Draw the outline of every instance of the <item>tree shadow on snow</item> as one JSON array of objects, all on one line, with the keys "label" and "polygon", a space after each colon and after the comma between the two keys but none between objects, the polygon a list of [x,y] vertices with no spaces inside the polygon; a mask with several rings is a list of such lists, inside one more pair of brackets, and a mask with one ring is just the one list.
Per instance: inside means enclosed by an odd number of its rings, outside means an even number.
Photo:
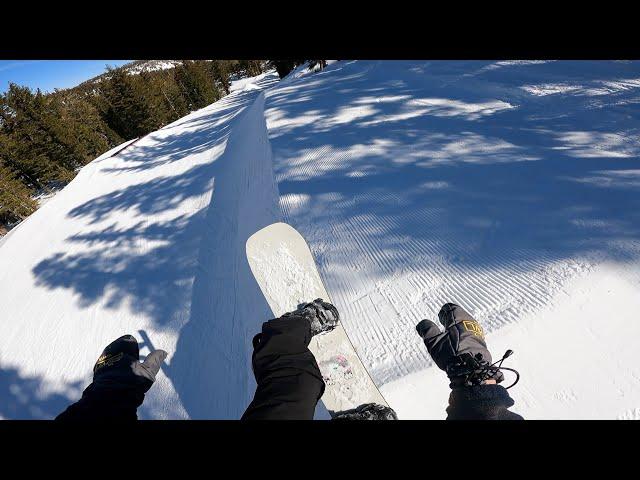
[{"label": "tree shadow on snow", "polygon": [[80,393],[84,387],[80,382],[74,382],[65,386],[65,393],[47,392],[43,380],[37,376],[31,377],[22,376],[16,368],[0,368],[0,418],[6,419],[52,419],[63,411],[80,397]]},{"label": "tree shadow on snow", "polygon": [[[412,322],[434,312],[445,301],[462,301],[489,322],[489,329],[520,314],[510,309],[509,296],[526,298],[525,307],[538,308],[535,292],[545,290],[545,269],[558,260],[600,253],[622,261],[637,258],[640,223],[638,162],[638,91],[632,80],[640,77],[637,63],[617,63],[615,79],[603,77],[603,66],[519,63],[511,62],[385,62],[338,62],[318,74],[284,83],[266,94],[270,147],[265,137],[227,137],[231,131],[265,132],[253,116],[233,113],[258,99],[257,91],[241,92],[220,105],[221,110],[191,116],[165,128],[118,154],[116,163],[108,158],[97,162],[103,176],[141,175],[140,182],[94,198],[72,208],[67,216],[83,225],[67,239],[70,246],[83,245],[79,253],[58,252],[33,267],[39,287],[73,289],[83,307],[98,304],[115,309],[125,307],[153,321],[154,328],[180,331],[177,346],[164,368],[190,418],[238,418],[251,396],[250,340],[271,313],[245,261],[244,242],[252,233],[280,218],[276,190],[285,219],[308,237],[334,301],[353,317],[350,307],[373,308],[348,296],[349,282],[357,286],[359,270],[366,269],[376,281],[366,295],[385,294],[402,277],[419,293],[397,306],[400,325],[392,318],[383,327],[416,343]],[[496,288],[485,290],[486,281],[461,299],[446,298],[441,276],[455,286],[471,275],[486,275]],[[380,347],[401,372],[419,368],[403,358],[413,352],[392,352],[393,345]],[[210,161],[175,172],[192,154],[225,149]],[[272,146],[277,189],[270,166],[261,161]],[[506,296],[500,309],[483,301],[494,294]],[[153,168],[164,169],[150,181],[143,177]],[[140,219],[122,227],[119,216]],[[207,204],[198,203],[212,189],[212,197]],[[240,130],[232,128],[239,121],[250,123]]]},{"label": "tree shadow on snow", "polygon": [[[620,63],[620,74],[637,78],[636,86],[610,92],[608,100],[584,94],[514,102],[517,86],[536,79],[562,78],[567,70],[586,83],[585,76],[596,77],[612,70],[603,67],[603,62],[555,62],[545,66],[534,63],[496,62],[429,62],[421,69],[408,62],[370,62],[360,62],[342,67],[354,69],[353,75],[341,75],[334,81],[300,83],[299,89],[277,89],[268,96],[266,111],[280,196],[299,200],[306,206],[287,211],[291,219],[310,228],[334,217],[334,223],[345,223],[365,213],[384,219],[371,233],[387,252],[411,259],[413,253],[403,251],[396,239],[414,236],[435,241],[444,236],[465,238],[459,248],[509,246],[539,248],[562,258],[580,251],[601,248],[624,260],[634,253],[615,240],[637,240],[640,233],[640,203],[639,140],[640,109],[628,110],[627,105],[640,105],[640,63]],[[510,82],[510,90],[463,88],[462,81],[441,84],[421,78],[431,70],[454,72],[456,77],[484,70],[495,81]],[[421,225],[409,220],[420,211],[437,212],[437,220]],[[311,112],[323,121],[312,120],[302,125],[284,120],[303,117]],[[410,83],[405,72],[393,80],[394,69],[422,71]],[[487,262],[487,255],[468,256],[467,262]],[[619,127],[624,118],[626,130]]]},{"label": "tree shadow on snow", "polygon": [[[349,322],[367,322],[358,312],[388,306],[378,326],[389,337],[412,347],[398,353],[392,345],[382,345],[364,353],[387,364],[373,375],[383,381],[394,372],[409,373],[429,361],[412,328],[416,321],[436,313],[443,303],[455,300],[472,309],[491,330],[541,306],[562,279],[598,257],[624,263],[640,259],[640,141],[640,63],[574,62],[339,62],[311,80],[299,80],[267,92],[266,113],[284,219],[300,230],[311,244],[328,288]],[[569,260],[566,271],[556,272],[554,265]],[[406,297],[399,298],[395,288],[402,283]],[[363,270],[371,283],[362,284]],[[359,331],[371,331],[366,324]]]},{"label": "tree shadow on snow", "polygon": [[[233,111],[247,107],[236,116],[230,114],[231,107],[182,123],[183,132],[161,132],[165,139],[149,145],[139,144],[120,155],[118,168],[101,166],[103,175],[135,175],[148,169],[176,165],[192,154],[222,148],[210,161],[193,166],[178,174],[172,172],[97,197],[71,209],[68,217],[84,221],[84,226],[66,240],[71,244],[84,246],[79,253],[60,252],[40,262],[33,270],[38,285],[48,288],[64,287],[75,291],[83,308],[100,302],[107,309],[127,309],[152,321],[156,329],[180,330],[176,347],[163,367],[190,418],[239,418],[252,396],[254,385],[250,364],[251,338],[272,314],[252,275],[245,257],[244,245],[249,235],[280,218],[259,91],[239,93],[233,99]],[[118,215],[140,219],[132,225],[119,226]],[[142,407],[141,413],[144,418],[154,418],[153,409]],[[202,204],[203,194],[214,190],[208,204]],[[146,343],[151,343],[148,332],[142,329]],[[170,218],[165,215],[176,211],[184,211]]]}]

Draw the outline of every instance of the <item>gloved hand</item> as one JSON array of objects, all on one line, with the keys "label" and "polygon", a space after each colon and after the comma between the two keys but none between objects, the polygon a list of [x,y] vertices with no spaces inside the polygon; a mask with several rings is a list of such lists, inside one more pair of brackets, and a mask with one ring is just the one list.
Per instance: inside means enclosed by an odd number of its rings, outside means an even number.
[{"label": "gloved hand", "polygon": [[97,361],[93,369],[94,375],[94,384],[107,384],[113,386],[130,387],[143,394],[147,392],[154,382],[162,363],[167,356],[167,352],[160,350],[156,350],[150,353],[141,364],[139,360],[139,348],[137,340],[132,335],[124,335],[114,341],[106,347]]},{"label": "gloved hand", "polygon": [[139,360],[139,348],[136,339],[130,335],[124,335],[114,341],[105,348],[93,368],[93,382],[83,391],[82,398],[55,418],[62,421],[71,420],[137,420],[137,409],[143,402],[145,393],[150,389],[163,362],[167,355],[166,351],[156,350],[150,353],[142,364]]},{"label": "gloved hand", "polygon": [[441,309],[438,315],[440,323],[445,327],[444,333],[433,321],[423,319],[416,327],[417,332],[423,339],[429,353],[439,368],[445,371],[451,381],[451,388],[483,384],[491,379],[498,383],[504,379],[502,372],[496,367],[491,366],[492,358],[485,342],[483,330],[476,320],[460,306],[452,303],[447,303]]}]

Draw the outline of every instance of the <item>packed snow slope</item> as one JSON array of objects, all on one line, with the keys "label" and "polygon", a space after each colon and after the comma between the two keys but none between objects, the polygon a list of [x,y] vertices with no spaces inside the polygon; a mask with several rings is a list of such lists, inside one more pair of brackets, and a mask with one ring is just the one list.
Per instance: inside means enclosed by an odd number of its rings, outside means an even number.
[{"label": "packed snow slope", "polygon": [[91,366],[104,346],[122,333],[133,333],[148,348],[163,348],[171,354],[139,413],[142,418],[239,418],[255,387],[250,368],[251,338],[271,313],[243,257],[246,238],[264,226],[284,219],[308,239],[327,288],[366,367],[401,418],[444,418],[448,392],[446,376],[433,365],[413,327],[421,318],[434,318],[443,302],[463,304],[484,326],[495,358],[511,347],[516,352],[506,363],[522,372],[521,382],[511,390],[517,412],[528,418],[640,418],[640,366],[636,359],[640,322],[640,62],[402,62],[340,61],[317,73],[295,72],[282,82],[272,73],[238,84],[231,95],[120,150],[114,149],[85,167],[73,182],[0,242],[0,416],[7,418],[51,418],[77,397],[91,379]]},{"label": "packed snow slope", "polygon": [[255,388],[247,353],[253,336],[271,312],[254,281],[245,258],[245,239],[257,230],[280,219],[263,111],[263,89],[278,78],[272,74],[258,78],[216,103],[143,138],[113,156],[108,153],[86,166],[66,188],[15,229],[0,247],[0,304],[6,305],[0,326],[0,415],[6,418],[52,418],[78,397],[91,378],[91,368],[104,345],[126,332],[144,342],[143,355],[158,347],[171,353],[139,412],[140,418],[239,418]]}]

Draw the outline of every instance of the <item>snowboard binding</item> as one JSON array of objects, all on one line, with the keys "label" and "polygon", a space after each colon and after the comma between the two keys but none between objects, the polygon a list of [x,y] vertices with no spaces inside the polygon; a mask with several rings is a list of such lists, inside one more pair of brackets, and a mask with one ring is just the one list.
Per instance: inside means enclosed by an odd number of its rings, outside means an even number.
[{"label": "snowboard binding", "polygon": [[474,357],[469,353],[464,353],[456,357],[453,363],[447,366],[447,374],[452,380],[451,387],[470,386],[480,385],[487,380],[495,380],[498,384],[504,380],[504,376],[501,370],[507,370],[515,373],[516,377],[515,381],[505,389],[513,387],[519,380],[520,376],[518,372],[514,369],[501,366],[502,362],[507,358],[513,354],[513,350],[507,350],[501,359],[491,364],[484,359],[481,353],[477,353]]},{"label": "snowboard binding", "polygon": [[369,403],[358,406],[354,409],[339,412],[333,416],[332,420],[399,420],[396,413],[392,408],[382,405],[373,403]]},{"label": "snowboard binding", "polygon": [[335,306],[328,302],[324,302],[320,297],[312,302],[299,305],[296,311],[284,314],[283,316],[289,316],[293,315],[302,317],[309,321],[311,328],[311,334],[313,336],[333,330],[338,325],[339,319],[339,314]]}]

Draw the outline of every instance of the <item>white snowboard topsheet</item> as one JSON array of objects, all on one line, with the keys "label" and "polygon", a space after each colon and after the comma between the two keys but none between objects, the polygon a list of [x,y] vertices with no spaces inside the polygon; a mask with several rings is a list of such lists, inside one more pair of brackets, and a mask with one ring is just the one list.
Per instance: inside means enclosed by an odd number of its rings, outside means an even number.
[{"label": "white snowboard topsheet", "polygon": [[[255,233],[247,241],[246,248],[249,265],[275,317],[294,310],[302,303],[306,303],[318,298],[331,301],[317,270],[313,256],[304,238],[292,227],[285,223],[278,222],[268,226]],[[317,361],[326,384],[322,401],[330,413],[348,410],[367,403],[387,404],[359,358],[342,325],[340,324],[333,331],[314,336],[309,346]]]}]

